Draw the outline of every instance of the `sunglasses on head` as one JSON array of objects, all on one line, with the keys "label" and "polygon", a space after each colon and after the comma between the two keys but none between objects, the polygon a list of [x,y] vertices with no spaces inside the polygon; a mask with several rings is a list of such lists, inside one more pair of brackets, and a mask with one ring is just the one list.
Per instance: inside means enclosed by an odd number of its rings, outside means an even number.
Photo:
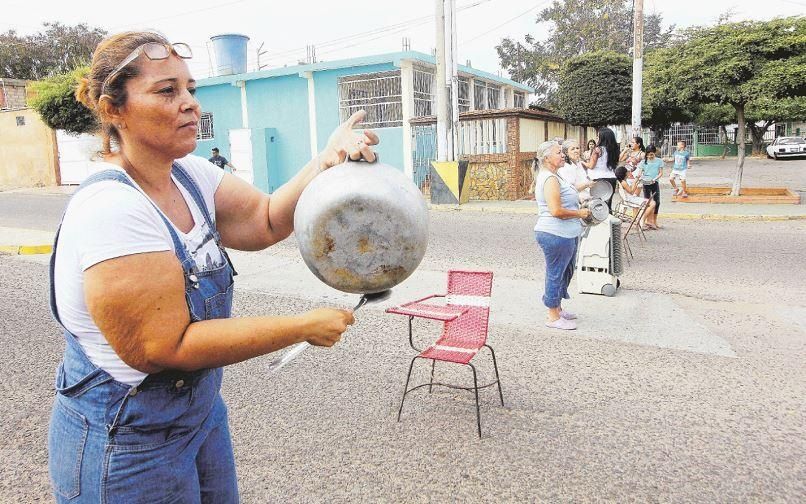
[{"label": "sunglasses on head", "polygon": [[190,47],[184,43],[177,43],[171,44],[155,42],[149,42],[139,46],[133,51],[116,66],[103,82],[101,90],[101,94],[105,94],[107,86],[120,71],[142,54],[151,60],[164,60],[169,58],[172,53],[183,59],[188,59],[192,58],[192,52]]}]

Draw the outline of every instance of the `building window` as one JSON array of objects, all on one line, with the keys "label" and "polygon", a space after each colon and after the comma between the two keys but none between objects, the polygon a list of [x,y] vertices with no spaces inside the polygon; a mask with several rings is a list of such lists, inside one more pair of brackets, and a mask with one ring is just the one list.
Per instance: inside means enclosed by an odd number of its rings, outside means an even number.
[{"label": "building window", "polygon": [[525,94],[521,92],[514,92],[513,97],[513,106],[516,108],[525,108]]},{"label": "building window", "polygon": [[474,103],[474,109],[479,110],[486,109],[486,98],[485,100],[486,87],[485,82],[477,80],[476,79],[474,87],[474,93],[473,97]]},{"label": "building window", "polygon": [[459,77],[458,84],[458,102],[459,112],[465,112],[470,110],[471,99],[470,96],[470,83],[468,78],[463,77]]},{"label": "building window", "polygon": [[433,107],[435,99],[434,91],[435,77],[434,73],[428,70],[415,67],[413,71],[414,116],[415,117],[422,117],[435,115]]},{"label": "building window", "polygon": [[402,95],[400,70],[395,71],[357,75],[339,78],[339,109],[340,121],[344,122],[355,112],[362,109],[368,114],[361,127],[373,128],[396,127],[402,126]]},{"label": "building window", "polygon": [[498,86],[487,83],[487,109],[496,109],[500,108],[499,106],[500,94],[500,86]]},{"label": "building window", "polygon": [[25,117],[23,116],[16,116],[16,125],[19,126],[24,126],[25,124]]},{"label": "building window", "polygon": [[199,126],[197,133],[197,140],[210,140],[214,139],[213,126],[213,117],[212,113],[208,112],[202,112],[200,117]]}]

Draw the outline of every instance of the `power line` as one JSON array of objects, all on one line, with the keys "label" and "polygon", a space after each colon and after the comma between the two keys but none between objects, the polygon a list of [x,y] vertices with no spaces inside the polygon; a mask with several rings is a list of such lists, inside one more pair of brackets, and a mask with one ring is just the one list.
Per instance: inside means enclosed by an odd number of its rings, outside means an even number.
[{"label": "power line", "polygon": [[468,40],[460,42],[462,44],[468,44],[498,29],[515,20],[528,14],[534,10],[550,2],[548,1],[543,1],[536,4],[525,11],[512,18],[511,18],[496,26]]},{"label": "power line", "polygon": [[211,6],[192,10],[171,15],[134,22],[121,25],[110,28],[110,30],[115,30],[135,25],[141,25],[155,21],[159,21],[187,15],[216,9],[246,2],[247,0],[237,0],[230,2]]}]

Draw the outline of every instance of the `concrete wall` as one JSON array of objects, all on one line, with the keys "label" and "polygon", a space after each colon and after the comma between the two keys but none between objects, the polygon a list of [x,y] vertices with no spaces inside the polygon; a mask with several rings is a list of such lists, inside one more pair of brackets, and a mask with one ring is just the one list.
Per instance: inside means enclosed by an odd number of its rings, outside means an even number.
[{"label": "concrete wall", "polygon": [[236,128],[241,128],[242,118],[240,103],[240,89],[227,83],[214,86],[197,88],[196,96],[200,103],[203,112],[211,112],[213,116],[213,140],[198,141],[194,154],[207,158],[211,157],[211,151],[212,147],[219,147],[221,155],[229,159],[231,155],[229,147],[228,130]]},{"label": "concrete wall", "polygon": [[[339,107],[338,78],[352,75],[400,70],[392,64],[378,64],[372,65],[316,72],[314,74],[316,105],[317,129],[317,143],[320,151],[324,148],[331,133],[339,124]],[[402,171],[404,167],[403,150],[403,127],[390,127],[388,128],[376,128],[372,130],[380,137],[380,143],[375,149],[382,161]]]},{"label": "concrete wall", "polygon": [[536,151],[538,146],[543,142],[546,141],[545,134],[545,122],[541,120],[537,120],[524,118],[519,118],[520,123],[519,127],[520,131],[520,150],[524,152],[529,151]]},{"label": "concrete wall", "polygon": [[31,109],[24,109],[13,111],[0,111],[0,187],[19,187],[52,186],[57,185],[57,158],[54,132],[44,123],[36,112]]},{"label": "concrete wall", "polygon": [[[310,120],[308,109],[308,80],[299,73],[246,81],[248,127],[253,130],[253,159],[254,185],[271,192],[290,179],[311,159]],[[213,113],[214,139],[198,142],[195,154],[208,158],[212,147],[218,146],[223,156],[231,158],[228,130],[242,128],[241,89],[229,83],[198,87],[197,96],[203,111]],[[338,77],[395,70],[395,66],[390,63],[313,72],[316,117],[317,147],[320,152],[324,148],[331,133],[339,124]],[[374,129],[380,138],[380,143],[376,150],[383,162],[403,171],[403,127]],[[266,157],[267,148],[272,154]]]}]

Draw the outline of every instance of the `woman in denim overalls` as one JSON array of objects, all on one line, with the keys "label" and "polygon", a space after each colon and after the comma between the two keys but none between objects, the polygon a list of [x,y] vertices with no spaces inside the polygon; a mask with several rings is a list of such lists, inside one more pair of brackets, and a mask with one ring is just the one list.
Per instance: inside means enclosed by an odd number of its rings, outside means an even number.
[{"label": "woman in denim overalls", "polygon": [[[180,160],[195,149],[200,107],[192,95],[196,86],[183,59],[190,58],[190,47],[171,43],[153,32],[128,32],[110,37],[97,46],[90,71],[75,96],[98,115],[104,140],[103,160],[118,166],[88,177],[76,194],[99,182],[124,184],[135,189],[157,211],[170,236],[173,251],[133,253],[95,263],[83,270],[83,295],[89,316],[119,360],[146,377],[133,386],[117,380],[91,358],[79,338],[65,328],[66,350],[56,378],[56,393],[49,433],[49,465],[57,502],[151,503],[238,502],[238,493],[226,408],[221,397],[222,367],[302,341],[331,347],[354,320],[349,310],[319,309],[294,317],[258,317],[230,319],[234,271],[223,246],[246,250],[261,250],[287,237],[293,230],[293,211],[302,190],[317,174],[349,157],[373,160],[377,136],[369,130],[357,135],[351,130],[364,117],[363,111],[355,114],[331,135],[327,148],[270,198],[231,174],[224,175],[214,192],[214,215],[206,203],[204,193]],[[224,259],[220,267],[200,268],[177,229],[185,233],[197,224],[194,213],[204,221],[203,243],[211,243]],[[58,308],[57,285],[68,280],[58,274],[60,232],[56,235],[51,267],[51,307],[60,325],[65,318]],[[110,138],[119,149],[111,150]]]}]

